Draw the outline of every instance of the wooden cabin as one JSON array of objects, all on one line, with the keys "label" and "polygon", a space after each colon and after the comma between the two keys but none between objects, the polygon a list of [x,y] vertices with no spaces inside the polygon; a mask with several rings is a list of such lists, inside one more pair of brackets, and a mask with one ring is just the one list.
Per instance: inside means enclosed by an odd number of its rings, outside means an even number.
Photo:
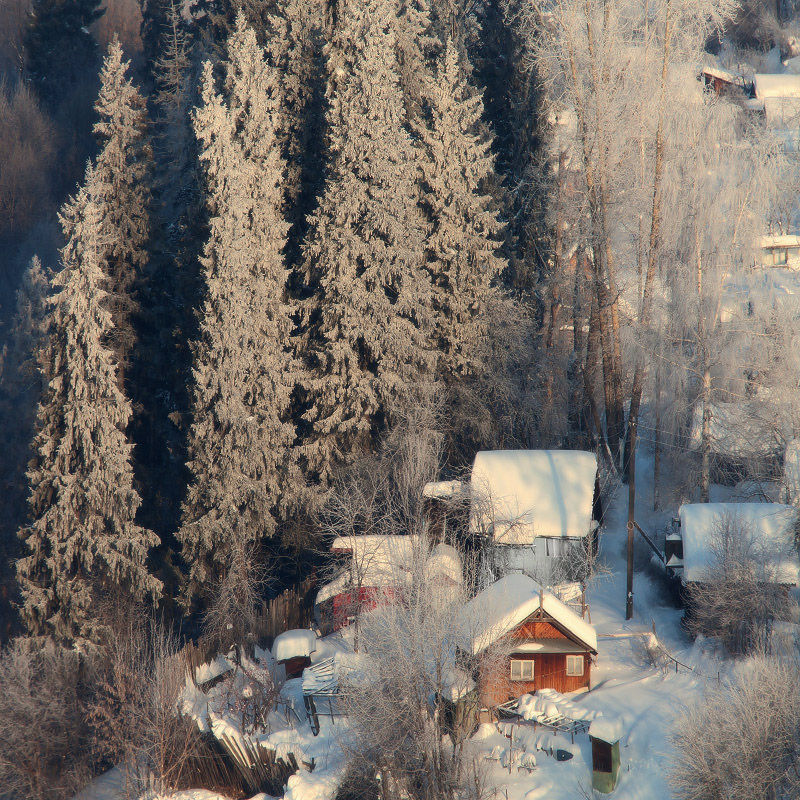
[{"label": "wooden cabin", "polygon": [[522,574],[510,574],[494,583],[466,604],[459,615],[461,642],[458,657],[461,664],[470,668],[477,684],[480,707],[488,709],[541,689],[551,688],[563,693],[590,688],[592,660],[597,654],[597,637],[593,627],[568,606],[530,577]]},{"label": "wooden cabin", "polygon": [[596,549],[596,533],[602,513],[597,476],[597,458],[592,452],[561,450],[504,450],[478,452],[474,461],[470,485],[470,534],[489,537],[494,541],[495,561],[501,572],[523,571],[545,582],[550,581],[556,559],[570,555],[571,549]]}]

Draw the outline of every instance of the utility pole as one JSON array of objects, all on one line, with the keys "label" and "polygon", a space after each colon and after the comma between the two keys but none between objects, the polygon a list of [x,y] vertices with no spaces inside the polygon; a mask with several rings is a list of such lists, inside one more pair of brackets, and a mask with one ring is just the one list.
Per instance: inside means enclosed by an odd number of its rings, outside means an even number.
[{"label": "utility pole", "polygon": [[635,420],[630,420],[630,446],[628,476],[629,493],[628,504],[627,539],[627,583],[626,606],[626,620],[630,620],[633,615],[633,575],[634,553],[634,525],[635,493],[635,461],[637,442],[637,424]]}]

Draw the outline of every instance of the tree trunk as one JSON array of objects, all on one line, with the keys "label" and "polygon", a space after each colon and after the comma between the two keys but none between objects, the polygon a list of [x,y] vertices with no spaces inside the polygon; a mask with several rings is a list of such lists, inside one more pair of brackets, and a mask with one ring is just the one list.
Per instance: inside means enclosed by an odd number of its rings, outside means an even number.
[{"label": "tree trunk", "polygon": [[711,391],[712,387],[708,346],[706,335],[706,321],[704,317],[703,290],[703,267],[699,232],[695,227],[696,269],[696,282],[698,298],[698,320],[697,325],[699,350],[701,359],[700,370],[702,379],[701,390],[702,421],[701,436],[701,456],[700,501],[706,503],[710,501],[711,424],[712,417],[711,402]]}]

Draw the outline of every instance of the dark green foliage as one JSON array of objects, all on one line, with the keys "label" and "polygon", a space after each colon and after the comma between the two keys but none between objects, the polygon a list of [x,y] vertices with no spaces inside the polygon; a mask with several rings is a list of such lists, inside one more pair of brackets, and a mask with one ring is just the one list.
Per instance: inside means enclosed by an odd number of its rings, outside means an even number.
[{"label": "dark green foliage", "polygon": [[52,109],[57,107],[61,101],[87,74],[96,71],[98,57],[97,45],[88,28],[103,15],[105,9],[98,8],[103,0],[34,0],[24,41],[26,70],[42,101]]}]

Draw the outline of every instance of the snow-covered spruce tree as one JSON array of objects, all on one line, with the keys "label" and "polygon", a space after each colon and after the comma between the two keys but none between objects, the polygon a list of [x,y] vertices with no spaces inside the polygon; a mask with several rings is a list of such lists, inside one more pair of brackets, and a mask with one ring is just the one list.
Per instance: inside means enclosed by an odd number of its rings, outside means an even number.
[{"label": "snow-covered spruce tree", "polygon": [[158,543],[154,535],[134,522],[141,500],[134,486],[130,444],[124,433],[131,416],[131,405],[118,385],[116,360],[105,344],[113,324],[106,302],[102,202],[94,169],[88,168],[84,186],[66,206],[60,218],[67,243],[62,251],[63,269],[52,279],[57,292],[51,302],[49,340],[45,349],[44,366],[48,385],[38,409],[35,454],[29,471],[31,524],[20,531],[26,553],[17,563],[17,575],[22,594],[22,617],[30,632],[83,648],[102,644],[107,632],[97,612],[104,597],[125,595],[139,600],[158,597],[161,583],[147,572],[147,551]]},{"label": "snow-covered spruce tree", "polygon": [[305,386],[310,406],[306,416],[313,429],[304,449],[310,470],[326,483],[336,463],[347,459],[356,448],[368,446],[394,404],[410,398],[416,381],[430,371],[432,356],[429,337],[432,326],[430,281],[423,265],[424,221],[418,206],[415,179],[417,153],[405,129],[406,120],[396,67],[395,32],[397,21],[393,5],[385,0],[345,3],[332,49],[331,140],[333,155],[329,182],[311,223],[312,231],[304,251],[308,276],[317,291],[310,303],[309,360],[310,374]]},{"label": "snow-covered spruce tree", "polygon": [[431,231],[426,241],[427,262],[432,278],[435,316],[435,335],[439,358],[439,372],[449,385],[464,377],[475,376],[483,367],[487,329],[487,306],[495,295],[490,283],[508,264],[496,253],[503,226],[492,207],[494,202],[486,190],[488,180],[494,173],[494,160],[490,150],[491,144],[481,127],[483,106],[480,96],[468,85],[455,45],[448,40],[434,79],[425,91],[430,122],[416,124],[415,129],[424,147],[424,158],[420,158],[423,202],[431,223]]},{"label": "snow-covered spruce tree", "polygon": [[280,215],[283,162],[276,143],[275,124],[278,108],[276,75],[265,62],[253,32],[240,14],[228,44],[225,89],[227,101],[216,91],[210,62],[204,68],[201,106],[195,111],[194,122],[206,173],[210,234],[203,256],[206,290],[194,367],[195,395],[189,446],[192,481],[183,508],[183,519],[178,535],[189,572],[185,593],[187,602],[200,593],[203,584],[221,577],[233,542],[259,542],[275,533],[277,521],[290,511],[297,498],[300,482],[292,449],[296,433],[290,419],[291,396],[298,368],[290,348],[291,310],[286,301],[286,270],[283,257],[287,225]]},{"label": "snow-covered spruce tree", "polygon": [[312,212],[323,186],[326,151],[325,140],[325,69],[323,49],[327,10],[326,0],[287,0],[270,15],[265,41],[269,62],[281,74],[281,119],[279,133],[281,149],[288,166],[284,183],[285,215],[291,226],[287,250],[287,262],[293,265],[301,261],[301,248],[307,229],[307,217]]},{"label": "snow-covered spruce tree", "polygon": [[129,62],[123,62],[121,45],[115,35],[111,43],[101,71],[101,88],[95,107],[99,120],[93,128],[101,146],[95,169],[95,183],[101,217],[102,230],[99,241],[104,250],[105,269],[108,276],[108,303],[112,314],[113,328],[110,332],[112,346],[123,374],[136,338],[131,317],[137,309],[135,293],[142,271],[148,260],[148,242],[151,234],[150,215],[150,165],[152,156],[148,132],[147,110],[143,97],[126,76]]}]

